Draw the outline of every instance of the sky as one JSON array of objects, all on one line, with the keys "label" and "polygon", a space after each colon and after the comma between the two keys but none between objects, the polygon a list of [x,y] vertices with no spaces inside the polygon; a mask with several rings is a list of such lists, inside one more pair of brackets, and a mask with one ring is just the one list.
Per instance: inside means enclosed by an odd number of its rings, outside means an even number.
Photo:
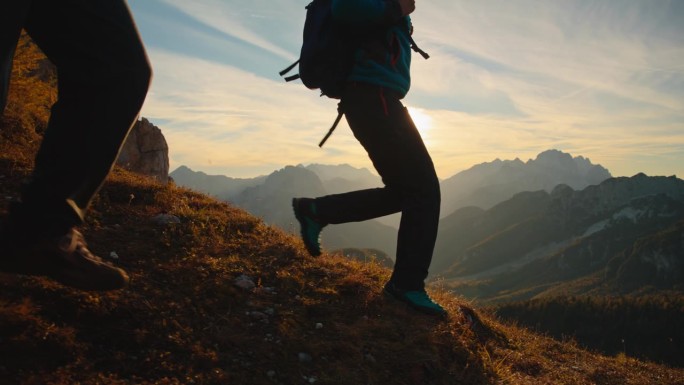
[{"label": "sky", "polygon": [[[429,60],[413,55],[411,90],[404,100],[432,156],[439,177],[445,179],[476,164],[495,160],[532,159],[545,150],[554,149],[586,158],[607,168],[615,176],[630,176],[640,173],[684,177],[684,0],[418,0],[412,18],[416,43],[431,55]],[[287,83],[277,73],[299,57],[306,0],[127,0],[154,69],[153,82],[141,114],[161,129],[168,143],[171,171],[182,165],[208,174],[244,178],[267,174],[291,164],[346,164],[372,169],[372,165],[344,120],[322,149],[317,145],[336,117],[336,100],[323,97],[296,81]]]}]

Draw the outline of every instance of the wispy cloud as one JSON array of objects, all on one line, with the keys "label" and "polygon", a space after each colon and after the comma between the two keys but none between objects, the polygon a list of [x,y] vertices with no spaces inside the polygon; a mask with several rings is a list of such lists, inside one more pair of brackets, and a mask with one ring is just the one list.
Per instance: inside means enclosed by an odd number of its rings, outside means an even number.
[{"label": "wispy cloud", "polygon": [[[292,19],[297,17],[303,19],[303,11],[296,12],[291,2],[279,1],[269,1],[229,2],[218,0],[191,1],[177,0],[162,0],[166,3],[175,7],[189,16],[206,25],[244,42],[289,60],[296,59],[296,51],[288,50],[274,43],[274,37],[279,33],[278,26],[283,26],[282,20]],[[290,28],[285,30],[287,35],[299,38],[299,34],[292,33],[296,30]]]},{"label": "wispy cloud", "polygon": [[507,91],[514,97],[515,88],[509,91],[500,78],[520,79],[545,86],[547,93],[542,97],[558,100],[582,90],[597,90],[620,98],[653,104],[666,108],[681,111],[684,107],[681,91],[674,93],[659,84],[678,79],[680,84],[684,78],[684,68],[676,58],[684,58],[684,38],[670,31],[675,28],[684,33],[684,27],[674,25],[664,26],[653,9],[660,7],[662,12],[667,12],[668,2],[640,2],[630,7],[629,2],[614,3],[614,7],[600,6],[608,1],[572,1],[560,3],[541,3],[533,1],[485,2],[433,2],[424,4],[422,18],[416,17],[416,23],[430,19],[430,23],[418,24],[417,35],[424,31],[429,43],[453,56],[447,60],[455,65],[455,75],[447,77],[441,88],[459,89],[460,84],[477,81],[486,89],[496,88]]}]

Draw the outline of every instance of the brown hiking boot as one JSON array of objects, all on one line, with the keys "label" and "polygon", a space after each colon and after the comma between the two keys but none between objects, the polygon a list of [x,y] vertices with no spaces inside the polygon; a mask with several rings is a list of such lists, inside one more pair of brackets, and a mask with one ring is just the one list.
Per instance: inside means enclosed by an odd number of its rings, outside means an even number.
[{"label": "brown hiking boot", "polygon": [[120,289],[126,286],[129,280],[128,276],[125,271],[104,261],[90,252],[83,236],[80,232],[72,227],[64,236],[44,239],[34,242],[14,242],[9,236],[10,232],[4,232],[0,260],[0,270],[7,272],[20,274],[45,276],[53,279],[65,285],[84,290],[93,291],[104,291]]}]

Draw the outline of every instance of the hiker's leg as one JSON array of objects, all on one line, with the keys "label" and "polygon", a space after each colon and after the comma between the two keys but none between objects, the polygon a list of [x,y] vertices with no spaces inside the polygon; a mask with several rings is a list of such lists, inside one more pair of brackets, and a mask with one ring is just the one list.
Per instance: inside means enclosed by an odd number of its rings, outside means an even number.
[{"label": "hiker's leg", "polygon": [[10,80],[13,58],[18,39],[32,1],[24,0],[4,0],[0,6],[0,114],[4,109],[7,102],[7,96]]},{"label": "hiker's leg", "polygon": [[44,222],[49,228],[39,230],[51,233],[59,233],[81,222],[86,208],[108,174],[131,127],[135,121],[146,95],[151,75],[151,70],[141,41],[127,6],[124,0],[34,0],[24,28],[58,69],[58,101],[52,108],[51,116],[38,154],[32,179],[22,193],[22,203],[11,208],[13,218],[34,228]]},{"label": "hiker's leg", "polygon": [[384,153],[391,149],[382,145],[392,134],[391,129],[387,128],[388,117],[385,113],[385,104],[382,97],[380,87],[358,84],[350,85],[342,101],[345,111],[346,118],[355,136],[367,151],[372,162],[383,180],[386,187],[354,191],[346,193],[329,195],[315,199],[316,212],[318,219],[325,223],[335,224],[362,221],[400,212],[402,207],[400,194],[388,185],[388,178],[393,179],[392,174],[396,174],[396,169],[384,159],[394,158],[394,154]]},{"label": "hiker's leg", "polygon": [[400,287],[406,290],[419,290],[424,288],[424,284],[431,262],[438,229],[441,197],[440,192],[439,180],[436,174],[433,163],[418,131],[409,114],[407,109],[402,106],[399,100],[395,100],[390,108],[396,110],[391,114],[396,120],[396,126],[403,134],[400,141],[397,145],[397,149],[401,149],[402,175],[398,182],[402,192],[402,215],[399,229],[396,260],[392,280]]},{"label": "hiker's leg", "polygon": [[430,156],[416,127],[407,110],[398,99],[387,98],[392,123],[397,131],[396,140],[387,145],[393,147],[394,161],[400,164],[394,168],[399,172],[387,184],[401,191],[402,213],[398,236],[396,260],[391,281],[404,290],[422,290],[431,262],[438,229],[441,197],[439,182]]},{"label": "hiker's leg", "polygon": [[334,194],[314,199],[317,217],[324,223],[329,224],[336,224],[363,221],[396,213],[401,210],[401,203],[398,195],[392,192],[387,187],[383,188],[378,188],[354,191],[346,193]]},{"label": "hiker's leg", "polygon": [[440,202],[439,182],[432,161],[418,132],[406,109],[396,95],[386,92],[379,94],[361,87],[350,91],[346,98],[353,98],[354,102],[345,106],[347,119],[355,135],[363,145],[386,186],[385,191],[387,202],[384,207],[390,207],[398,203],[402,215],[398,237],[396,261],[392,281],[404,290],[419,290],[423,288],[431,260],[438,227]]}]

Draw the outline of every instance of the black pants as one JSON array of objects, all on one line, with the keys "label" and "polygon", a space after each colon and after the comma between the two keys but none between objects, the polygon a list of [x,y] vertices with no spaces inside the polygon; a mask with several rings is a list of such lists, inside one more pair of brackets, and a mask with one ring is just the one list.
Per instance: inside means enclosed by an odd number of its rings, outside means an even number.
[{"label": "black pants", "polygon": [[20,225],[27,225],[35,232],[49,232],[58,233],[82,222],[84,212],[111,169],[123,143],[139,112],[147,92],[151,77],[151,69],[143,46],[125,0],[3,0],[0,6],[0,108],[4,110],[7,100],[7,90],[14,52],[22,27],[26,31],[58,69],[58,100],[52,108],[47,128],[36,158],[35,168],[31,180],[22,192],[22,202],[11,208],[10,219]]},{"label": "black pants", "polygon": [[341,101],[348,122],[355,136],[366,150],[375,168],[382,178],[385,187],[319,197],[315,201],[316,213],[321,220],[331,224],[362,221],[395,213],[402,212],[398,236],[396,262],[391,280],[402,289],[411,290],[423,289],[432,257],[438,226],[440,206],[440,189],[433,163],[414,123],[397,95],[380,87],[361,84],[350,84]]}]

